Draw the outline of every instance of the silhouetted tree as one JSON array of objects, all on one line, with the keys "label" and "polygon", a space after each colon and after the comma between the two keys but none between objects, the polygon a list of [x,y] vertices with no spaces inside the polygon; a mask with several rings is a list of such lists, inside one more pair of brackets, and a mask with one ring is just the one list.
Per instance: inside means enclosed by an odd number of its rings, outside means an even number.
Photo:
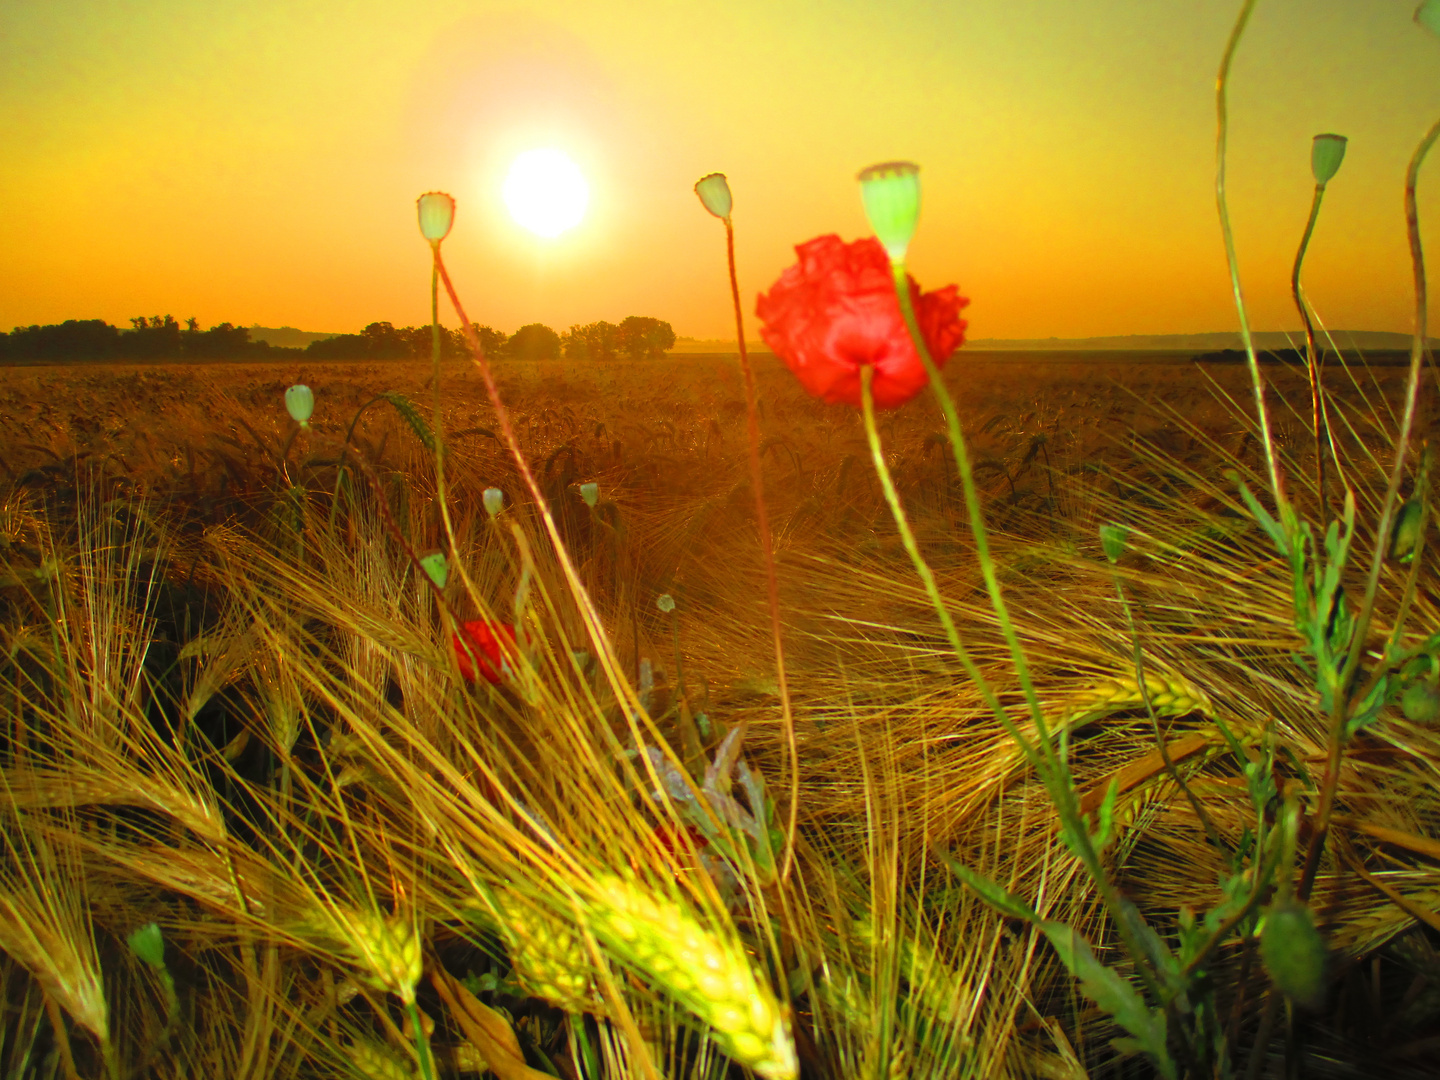
[{"label": "silhouetted tree", "polygon": [[[248,328],[235,326],[227,321],[202,332],[198,328],[187,330],[182,336],[182,343],[185,355],[209,359],[236,358],[258,351],[269,351],[268,343],[250,342]],[[194,324],[195,320],[191,318],[190,323]]]},{"label": "silhouetted tree", "polygon": [[502,332],[486,325],[472,323],[487,357],[497,357],[505,355],[508,342],[508,336]]},{"label": "silhouetted tree", "polygon": [[630,316],[624,319],[616,330],[616,343],[620,352],[632,359],[657,358],[674,347],[676,338],[670,323],[651,317]]},{"label": "silhouetted tree", "polygon": [[301,350],[273,350],[267,343],[250,341],[248,329],[225,322],[201,332],[197,318],[186,319],[184,331],[173,316],[132,317],[130,330],[123,331],[101,320],[68,320],[64,323],[42,326],[18,327],[0,337],[0,356],[13,360],[88,361],[93,360],[157,360],[193,357],[200,359],[236,359],[257,353],[297,352]]},{"label": "silhouetted tree", "polygon": [[122,355],[138,359],[158,359],[179,357],[182,352],[181,325],[171,314],[166,316],[136,317],[131,319],[132,330],[120,333],[119,351]]},{"label": "silhouetted tree", "polygon": [[518,359],[558,359],[561,354],[561,343],[560,334],[543,324],[535,323],[523,326],[510,337],[506,346],[506,352],[511,356]]},{"label": "silhouetted tree", "polygon": [[565,356],[572,359],[587,360],[607,360],[616,358],[618,326],[605,321],[582,325],[572,325],[562,338]]},{"label": "silhouetted tree", "polygon": [[10,359],[102,359],[112,357],[117,351],[120,332],[117,328],[99,319],[87,320],[67,320],[62,324],[38,325],[14,328],[8,334],[0,335],[0,355]]}]

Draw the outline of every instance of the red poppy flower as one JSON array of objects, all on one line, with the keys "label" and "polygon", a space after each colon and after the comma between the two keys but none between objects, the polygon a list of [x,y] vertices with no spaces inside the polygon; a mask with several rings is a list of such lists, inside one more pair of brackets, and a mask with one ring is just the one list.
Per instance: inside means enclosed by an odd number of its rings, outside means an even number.
[{"label": "red poppy flower", "polygon": [[680,871],[692,872],[704,869],[705,853],[709,846],[708,842],[697,828],[688,824],[677,827],[662,823],[654,828],[653,833],[660,846],[672,857]]},{"label": "red poppy flower", "polygon": [[[828,402],[860,405],[860,369],[867,364],[874,366],[873,393],[877,408],[894,408],[913,398],[928,383],[925,368],[908,334],[897,298],[889,258],[880,242],[871,236],[848,244],[832,233],[797,246],[798,264],[786,269],[768,294],[760,294],[755,312],[762,322],[761,336],[799,379],[808,392]],[[921,333],[937,366],[942,366],[964,339],[965,322],[958,314],[968,302],[953,285],[923,295],[912,277],[909,292]]]},{"label": "red poppy flower", "polygon": [[464,623],[451,638],[461,675],[467,682],[474,683],[479,677],[492,684],[501,683],[504,660],[502,638],[513,647],[516,639],[515,627],[504,624],[494,624],[477,620]]}]

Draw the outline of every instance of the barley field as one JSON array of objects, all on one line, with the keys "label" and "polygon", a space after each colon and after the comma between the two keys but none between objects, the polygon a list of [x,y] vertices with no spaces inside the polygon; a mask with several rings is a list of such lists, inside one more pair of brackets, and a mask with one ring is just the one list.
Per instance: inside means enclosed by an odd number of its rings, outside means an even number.
[{"label": "barley field", "polygon": [[[15,367],[0,388],[0,695],[4,708],[0,1067],[7,1076],[525,1077],[1164,1076],[1156,1057],[1115,1039],[1142,1026],[1101,984],[1138,977],[1040,774],[956,660],[888,511],[857,412],[810,399],[775,360],[758,359],[761,455],[779,584],[789,721],[778,682],[747,456],[745,396],[733,356],[693,356],[656,363],[498,363],[495,377],[555,528],[548,532],[471,365],[446,363],[438,396],[444,496],[438,483],[430,364]],[[1330,751],[1328,720],[1302,662],[1291,569],[1239,493],[1266,485],[1246,369],[1174,358],[958,353],[945,370],[968,436],[994,560],[1038,701],[1115,889],[1159,939],[1179,949],[1208,910],[1233,918],[1171,1022],[1211,1041],[1175,1050],[1273,1076],[1299,1062],[1309,1076],[1430,1076],[1440,1050],[1438,727],[1419,701],[1387,701],[1346,750],[1310,905],[1325,942],[1327,991],[1309,1009],[1270,990],[1275,958],[1243,895],[1275,844],[1305,845]],[[983,580],[941,413],[928,396],[883,417],[878,431],[911,527],[977,669],[1029,739],[1038,735]],[[1325,369],[1337,474],[1356,494],[1356,550],[1371,550],[1406,371],[1360,364]],[[1320,507],[1306,372],[1267,366],[1275,441],[1292,502],[1312,521],[1339,514],[1338,484]],[[1419,556],[1383,565],[1370,638],[1423,642],[1440,620],[1433,565]],[[459,625],[515,628],[487,680],[454,633]],[[305,430],[285,413],[291,383],[311,386],[316,407]],[[444,581],[426,581],[415,556],[450,549]],[[1124,526],[1123,552],[1106,550],[1100,527]],[[1364,590],[1358,559],[1343,574],[1352,597]],[[1050,947],[1058,925],[1090,944]]]}]

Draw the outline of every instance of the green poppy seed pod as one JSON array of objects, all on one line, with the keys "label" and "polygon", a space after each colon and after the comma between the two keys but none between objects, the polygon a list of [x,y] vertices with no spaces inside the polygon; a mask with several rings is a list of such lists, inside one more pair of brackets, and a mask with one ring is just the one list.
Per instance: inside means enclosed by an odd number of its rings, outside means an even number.
[{"label": "green poppy seed pod", "polygon": [[1115,564],[1127,549],[1129,529],[1125,526],[1113,524],[1108,524],[1100,526],[1099,533],[1105,557],[1111,562]]},{"label": "green poppy seed pod", "polygon": [[308,419],[313,414],[314,401],[312,392],[307,385],[297,384],[288,388],[285,393],[285,406],[290,416],[303,428],[309,428]]},{"label": "green poppy seed pod", "polygon": [[163,935],[157,923],[151,922],[127,935],[126,942],[132,952],[144,962],[154,968],[161,969],[165,968]]},{"label": "green poppy seed pod", "polygon": [[448,561],[443,551],[434,551],[420,557],[420,562],[427,575],[437,588],[443,589],[448,579]]},{"label": "green poppy seed pod", "polygon": [[725,174],[716,172],[705,176],[695,184],[695,192],[706,209],[713,215],[725,221],[730,218],[732,207],[732,197]]},{"label": "green poppy seed pod", "polygon": [[858,175],[862,190],[862,198],[869,223],[894,263],[903,262],[917,226],[920,196],[917,165],[909,162],[888,162],[865,168]]},{"label": "green poppy seed pod", "polygon": [[503,506],[504,498],[501,490],[495,487],[485,488],[482,497],[483,506],[488,515],[493,518],[499,513]]},{"label": "green poppy seed pod", "polygon": [[1428,725],[1434,724],[1440,716],[1440,690],[1422,681],[1416,681],[1406,687],[1401,697],[1401,708],[1406,718],[1413,722]]},{"label": "green poppy seed pod", "polygon": [[660,611],[667,614],[674,611],[676,606],[674,599],[670,594],[661,594],[656,601],[657,606]]},{"label": "green poppy seed pod", "polygon": [[1420,539],[1422,525],[1424,518],[1422,501],[1416,499],[1410,499],[1402,506],[1399,512],[1393,529],[1389,554],[1391,559],[1404,563],[1410,562]]},{"label": "green poppy seed pod", "polygon": [[589,482],[580,485],[580,493],[582,498],[586,505],[593,508],[597,505],[598,499],[598,484],[594,482]]},{"label": "green poppy seed pod", "polygon": [[1343,160],[1348,140],[1345,136],[1333,134],[1319,134],[1314,137],[1312,144],[1312,172],[1317,184],[1324,185],[1336,174]]},{"label": "green poppy seed pod", "polygon": [[438,245],[448,234],[452,227],[456,201],[448,194],[440,192],[428,192],[418,197],[417,206],[420,230],[425,239],[433,245]]},{"label": "green poppy seed pod", "polygon": [[1440,36],[1440,0],[1425,0],[1417,8],[1414,17],[1416,22],[1435,35]]},{"label": "green poppy seed pod", "polygon": [[1302,1007],[1315,1008],[1323,1003],[1327,952],[1324,939],[1315,925],[1309,908],[1292,899],[1280,903],[1270,909],[1260,936],[1260,951],[1264,966],[1277,987]]}]

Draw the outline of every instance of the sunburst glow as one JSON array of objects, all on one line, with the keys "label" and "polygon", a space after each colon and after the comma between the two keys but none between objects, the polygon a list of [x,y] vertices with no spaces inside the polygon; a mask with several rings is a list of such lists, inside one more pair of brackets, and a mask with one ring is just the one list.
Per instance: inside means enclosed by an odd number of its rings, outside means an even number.
[{"label": "sunburst glow", "polygon": [[561,150],[550,148],[528,150],[519,155],[512,164],[503,187],[503,198],[514,220],[523,227],[543,237],[553,238],[582,221],[589,199],[589,187],[578,166]]}]

